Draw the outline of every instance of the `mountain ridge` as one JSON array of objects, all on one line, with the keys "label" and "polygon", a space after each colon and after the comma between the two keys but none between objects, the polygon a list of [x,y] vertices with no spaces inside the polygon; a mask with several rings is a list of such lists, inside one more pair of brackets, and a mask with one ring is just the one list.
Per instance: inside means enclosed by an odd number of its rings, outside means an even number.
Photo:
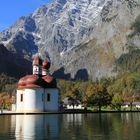
[{"label": "mountain ridge", "polygon": [[[84,70],[86,77],[93,79],[100,78],[104,76],[111,76],[116,75],[117,72],[114,71],[115,61],[123,54],[129,52],[125,44],[135,44],[139,49],[140,45],[139,41],[139,35],[134,35],[131,39],[127,37],[132,33],[131,25],[140,14],[140,2],[137,0],[100,0],[102,1],[94,0],[56,0],[47,6],[44,5],[40,7],[32,14],[26,17],[22,17],[10,28],[0,33],[0,42],[4,44],[9,51],[15,52],[15,54],[19,54],[26,60],[31,60],[32,55],[39,51],[41,53],[48,52],[52,65],[52,72],[57,73],[57,70],[63,70],[62,74],[71,75],[68,77],[74,79],[79,72]],[[80,77],[79,75],[78,78],[82,78],[83,72]]]}]

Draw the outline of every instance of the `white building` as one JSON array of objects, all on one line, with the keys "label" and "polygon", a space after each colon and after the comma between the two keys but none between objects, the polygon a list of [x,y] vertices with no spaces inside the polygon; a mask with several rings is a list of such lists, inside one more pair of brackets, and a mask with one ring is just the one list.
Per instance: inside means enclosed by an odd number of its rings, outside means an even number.
[{"label": "white building", "polygon": [[28,75],[23,77],[19,80],[18,85],[16,99],[16,112],[37,112],[54,111],[58,111],[58,107],[59,91],[56,85],[56,81],[48,72],[50,67],[50,63],[46,60],[42,60],[37,54],[34,58],[33,63],[33,73],[32,75]]}]

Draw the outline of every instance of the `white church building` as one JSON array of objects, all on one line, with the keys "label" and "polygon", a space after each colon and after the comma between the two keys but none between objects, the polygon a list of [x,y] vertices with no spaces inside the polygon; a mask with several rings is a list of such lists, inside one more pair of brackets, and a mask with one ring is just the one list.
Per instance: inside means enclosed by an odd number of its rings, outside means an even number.
[{"label": "white church building", "polygon": [[59,94],[59,90],[57,87],[55,78],[53,77],[49,74],[50,62],[47,60],[42,60],[40,56],[38,55],[36,55],[33,60],[33,74],[31,75],[27,75],[21,78],[18,83],[16,98],[16,112],[23,112],[30,113],[35,112],[58,111]]}]

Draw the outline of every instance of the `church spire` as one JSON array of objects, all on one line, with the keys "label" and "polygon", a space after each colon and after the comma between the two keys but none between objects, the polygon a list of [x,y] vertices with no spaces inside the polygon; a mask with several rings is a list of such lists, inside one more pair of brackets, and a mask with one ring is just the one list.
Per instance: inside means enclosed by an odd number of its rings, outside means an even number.
[{"label": "church spire", "polygon": [[41,72],[42,63],[42,60],[40,58],[38,54],[34,56],[33,63],[32,62],[33,70],[33,74],[39,75],[43,74]]},{"label": "church spire", "polygon": [[42,74],[43,76],[47,75],[50,67],[50,62],[47,60],[43,60],[42,67]]}]

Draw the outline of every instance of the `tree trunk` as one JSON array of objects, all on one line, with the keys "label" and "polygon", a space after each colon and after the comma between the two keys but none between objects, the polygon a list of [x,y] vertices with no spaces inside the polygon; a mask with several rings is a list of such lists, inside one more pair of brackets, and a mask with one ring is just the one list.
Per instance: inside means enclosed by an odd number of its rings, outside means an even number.
[{"label": "tree trunk", "polygon": [[73,110],[74,108],[74,104],[72,104],[73,106]]},{"label": "tree trunk", "polygon": [[132,102],[130,102],[130,111],[132,111]]},{"label": "tree trunk", "polygon": [[121,111],[121,105],[118,105],[117,108],[118,111]]},{"label": "tree trunk", "polygon": [[99,112],[101,112],[101,105],[99,103]]}]

